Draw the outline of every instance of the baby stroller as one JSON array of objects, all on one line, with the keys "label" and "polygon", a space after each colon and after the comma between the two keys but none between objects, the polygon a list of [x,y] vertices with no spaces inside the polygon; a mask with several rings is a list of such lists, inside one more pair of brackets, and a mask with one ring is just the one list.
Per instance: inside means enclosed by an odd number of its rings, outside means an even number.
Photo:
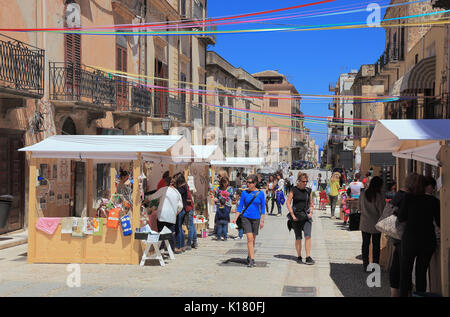
[{"label": "baby stroller", "polygon": [[319,209],[322,210],[326,210],[326,206],[329,204],[328,195],[327,195],[325,190],[322,190],[319,194],[320,201],[319,202]]}]

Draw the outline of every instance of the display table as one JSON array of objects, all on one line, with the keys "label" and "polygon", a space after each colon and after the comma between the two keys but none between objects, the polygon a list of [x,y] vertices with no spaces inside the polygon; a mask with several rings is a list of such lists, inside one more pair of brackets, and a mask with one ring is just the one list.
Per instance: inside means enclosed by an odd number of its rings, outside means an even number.
[{"label": "display table", "polygon": [[[165,262],[160,251],[161,242],[170,240],[170,235],[161,235],[158,242],[154,242],[144,241],[143,242],[146,246],[141,259],[140,266],[144,266],[145,265],[145,261],[149,259],[155,259],[159,260],[161,266],[165,266]],[[168,251],[170,260],[174,260],[175,259],[173,251],[170,245],[170,243],[166,242],[164,245],[165,250]],[[154,250],[154,254],[148,255],[149,252],[152,245]]]}]

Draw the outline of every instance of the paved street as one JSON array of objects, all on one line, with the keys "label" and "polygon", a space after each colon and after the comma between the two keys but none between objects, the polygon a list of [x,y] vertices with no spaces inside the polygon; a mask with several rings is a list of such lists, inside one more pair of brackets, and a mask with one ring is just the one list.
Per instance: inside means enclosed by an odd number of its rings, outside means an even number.
[{"label": "paved street", "polygon": [[[247,253],[245,240],[214,241],[210,236],[199,240],[199,248],[176,256],[174,261],[166,260],[167,265],[161,268],[157,260],[147,260],[146,266],[121,265],[81,264],[81,287],[67,287],[66,280],[70,273],[65,264],[26,264],[27,244],[0,250],[0,296],[185,296],[266,296],[270,297],[289,296],[321,296],[330,297],[353,296],[389,296],[389,287],[387,273],[382,273],[382,288],[369,288],[366,284],[367,273],[362,272],[362,262],[360,257],[361,237],[359,231],[351,232],[344,229],[339,220],[330,220],[328,211],[316,211],[314,215],[312,256],[317,263],[312,266],[295,263],[294,233],[287,230],[286,223],[287,208],[283,206],[283,217],[267,216],[265,226],[256,241],[256,268],[247,268],[244,263]],[[230,235],[235,236],[237,231],[231,230]]]}]

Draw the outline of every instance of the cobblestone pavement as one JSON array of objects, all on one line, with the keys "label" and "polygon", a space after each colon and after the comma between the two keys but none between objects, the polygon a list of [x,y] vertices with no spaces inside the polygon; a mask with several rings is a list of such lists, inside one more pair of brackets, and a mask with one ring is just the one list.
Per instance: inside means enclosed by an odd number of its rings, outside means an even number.
[{"label": "cobblestone pavement", "polygon": [[[361,242],[360,232],[350,232],[340,227],[338,221],[329,219],[329,215],[321,211],[314,212],[312,255],[317,264],[311,266],[295,263],[296,255],[294,247],[294,233],[287,230],[286,223],[287,207],[283,206],[283,217],[266,216],[266,223],[256,241],[256,268],[247,268],[245,264],[246,253],[246,240],[213,241],[211,237],[199,239],[199,248],[175,256],[175,260],[166,260],[167,265],[162,268],[157,260],[147,260],[145,266],[127,265],[81,264],[81,287],[68,287],[66,282],[70,273],[66,264],[28,264],[26,260],[27,244],[0,250],[0,296],[102,296],[187,296],[191,297],[218,296],[254,297],[313,296],[339,297],[344,296],[388,296],[389,291],[386,273],[382,273],[382,288],[369,288],[366,283],[367,273],[362,272],[362,262],[359,258]],[[230,236],[236,236],[236,230],[230,230]]]}]

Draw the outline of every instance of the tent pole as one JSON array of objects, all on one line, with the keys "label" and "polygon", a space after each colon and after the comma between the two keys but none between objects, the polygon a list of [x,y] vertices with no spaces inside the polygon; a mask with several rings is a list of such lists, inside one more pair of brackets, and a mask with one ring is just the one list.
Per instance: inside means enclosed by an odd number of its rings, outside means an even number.
[{"label": "tent pole", "polygon": [[29,185],[28,218],[28,242],[27,263],[34,263],[35,256],[36,240],[35,228],[36,220],[36,187],[37,175],[36,171],[37,159],[31,157],[29,168]]},{"label": "tent pole", "polygon": [[440,224],[441,237],[440,241],[441,275],[441,291],[443,297],[450,297],[450,275],[449,271],[450,263],[450,248],[449,244],[450,238],[450,189],[450,146],[442,145],[440,161],[442,162],[442,166],[440,170],[442,185],[440,192]]},{"label": "tent pole", "polygon": [[110,166],[110,198],[112,198],[116,191],[116,176],[117,172],[116,170],[115,163],[111,163]]},{"label": "tent pole", "polygon": [[[132,198],[133,202],[132,211],[131,224],[133,232],[140,227],[140,211],[141,207],[140,184],[139,177],[141,174],[141,166],[142,158],[141,153],[138,152],[137,159],[133,161],[133,187]],[[140,240],[136,240],[134,237],[134,233],[131,236],[131,246],[132,244],[131,253],[131,264],[139,264],[139,260],[141,251],[141,247]]]}]

